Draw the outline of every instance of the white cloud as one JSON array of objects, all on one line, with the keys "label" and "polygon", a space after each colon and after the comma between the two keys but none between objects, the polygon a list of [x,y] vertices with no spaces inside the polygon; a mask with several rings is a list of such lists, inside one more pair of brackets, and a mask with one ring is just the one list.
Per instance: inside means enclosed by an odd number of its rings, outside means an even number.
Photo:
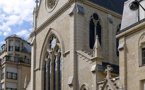
[{"label": "white cloud", "polygon": [[3,32],[3,35],[6,36],[11,33],[15,33],[14,32],[14,31],[12,32],[11,29],[12,31],[12,26],[14,26],[18,25],[23,24],[24,21],[32,23],[32,18],[33,20],[32,14],[35,3],[35,0],[0,0],[0,31]]},{"label": "white cloud", "polygon": [[21,30],[21,31],[14,33],[17,35],[21,37],[24,37],[26,39],[30,34],[31,33],[27,30]]},{"label": "white cloud", "polygon": [[4,32],[3,34],[4,36],[8,36],[9,33],[8,32]]}]

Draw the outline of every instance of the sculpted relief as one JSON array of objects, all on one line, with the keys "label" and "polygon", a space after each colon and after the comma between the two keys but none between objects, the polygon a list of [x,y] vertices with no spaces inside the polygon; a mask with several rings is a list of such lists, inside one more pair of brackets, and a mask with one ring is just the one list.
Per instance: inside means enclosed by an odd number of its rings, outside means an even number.
[{"label": "sculpted relief", "polygon": [[58,1],[59,0],[46,0],[46,7],[49,12],[53,10],[54,10],[55,7]]},{"label": "sculpted relief", "polygon": [[56,0],[47,0],[48,8],[51,8],[49,9],[53,8],[53,7],[55,4]]}]

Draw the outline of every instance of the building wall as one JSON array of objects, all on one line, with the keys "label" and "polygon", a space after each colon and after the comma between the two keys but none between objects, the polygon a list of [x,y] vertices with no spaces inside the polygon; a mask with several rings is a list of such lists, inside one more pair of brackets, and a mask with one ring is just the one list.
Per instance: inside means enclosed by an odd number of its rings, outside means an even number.
[{"label": "building wall", "polygon": [[[142,57],[141,47],[141,43],[142,43],[145,42],[145,38],[144,40],[143,36],[145,29],[139,29],[139,28],[135,30],[139,30],[138,31],[134,33],[130,33],[130,34],[125,36],[120,39],[120,44],[123,43],[125,43],[124,48],[123,50],[120,50],[120,60],[119,64],[121,68],[120,69],[120,79],[124,84],[125,87],[129,90],[134,89],[138,90],[142,90],[141,87],[141,83],[142,85],[141,80],[142,82],[145,78],[143,75],[144,73],[145,68],[144,65],[141,65],[141,59],[142,61],[141,55]],[[121,39],[124,39],[122,43]],[[140,43],[140,41],[141,41],[143,42]]]},{"label": "building wall", "polygon": [[[1,64],[0,62],[1,68],[0,77],[2,77],[4,78],[1,78],[1,82],[2,86],[0,88],[3,89],[10,88],[8,89],[14,88],[18,90],[25,90],[27,86],[30,81],[31,71],[30,73],[31,68],[30,70],[31,64],[30,66],[31,60],[31,56],[30,52],[27,52],[23,51],[24,47],[26,51],[30,48],[25,47],[24,43],[26,43],[26,41],[25,41],[16,35],[11,35],[13,36],[10,36],[5,39],[6,43],[5,46],[5,50],[0,54]],[[13,50],[11,49],[10,51],[10,46],[14,47],[13,48]],[[11,40],[13,44],[10,44],[10,42]],[[28,47],[31,47],[29,46],[31,45],[27,44]],[[19,45],[17,42],[15,41],[19,41]],[[17,45],[18,49],[15,49]],[[28,51],[30,51],[29,49]],[[3,75],[5,76],[2,76]]]},{"label": "building wall", "polygon": [[49,10],[46,5],[46,0],[41,0],[40,6],[38,14],[38,19],[37,17],[38,22],[37,23],[37,27],[41,26],[44,22],[54,15],[56,12],[60,10],[60,8],[62,8],[65,4],[69,2],[71,0],[55,0],[58,1],[57,4],[57,5],[53,10]]},{"label": "building wall", "polygon": [[[124,7],[123,16],[122,21],[121,30],[117,36],[118,39],[119,37],[119,52],[120,54],[119,58],[120,74],[120,79],[123,84],[125,90],[133,90],[131,89],[138,90],[144,90],[144,83],[145,77],[143,75],[145,74],[144,72],[145,68],[142,62],[142,56],[143,58],[142,49],[144,46],[144,41],[145,43],[144,35],[145,29],[144,25],[145,25],[142,15],[145,13],[143,12],[137,12],[142,9],[139,5],[139,8],[135,10],[130,10],[132,9],[128,6],[133,2],[133,0],[129,0],[125,2]],[[143,1],[138,3],[143,4],[145,3],[144,1]]]}]

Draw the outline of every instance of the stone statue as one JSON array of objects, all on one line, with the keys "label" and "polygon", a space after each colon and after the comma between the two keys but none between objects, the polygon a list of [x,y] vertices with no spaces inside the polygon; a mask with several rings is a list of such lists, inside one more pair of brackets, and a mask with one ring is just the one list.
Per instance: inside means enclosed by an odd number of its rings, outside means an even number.
[{"label": "stone statue", "polygon": [[114,69],[109,65],[107,65],[107,67],[105,71],[107,72],[106,80],[107,79],[111,78],[111,71]]}]

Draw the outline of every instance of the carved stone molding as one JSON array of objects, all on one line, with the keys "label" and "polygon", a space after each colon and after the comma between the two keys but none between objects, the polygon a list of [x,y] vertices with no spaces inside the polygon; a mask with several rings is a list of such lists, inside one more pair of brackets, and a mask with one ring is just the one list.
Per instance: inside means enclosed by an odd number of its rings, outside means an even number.
[{"label": "carved stone molding", "polygon": [[47,0],[45,1],[46,9],[49,11],[47,12],[52,12],[55,8],[58,2],[58,0]]}]

